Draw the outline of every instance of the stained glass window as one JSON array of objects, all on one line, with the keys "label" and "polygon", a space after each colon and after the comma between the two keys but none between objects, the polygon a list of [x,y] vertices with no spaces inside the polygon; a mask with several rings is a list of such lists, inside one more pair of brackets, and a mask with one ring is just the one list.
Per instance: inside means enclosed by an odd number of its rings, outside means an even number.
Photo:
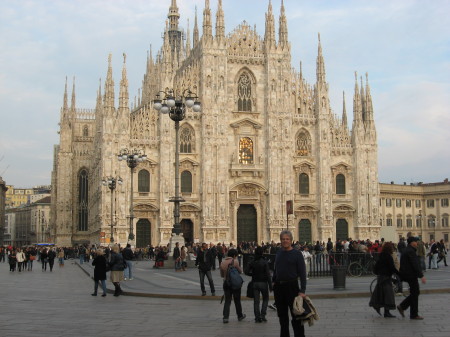
[{"label": "stained glass window", "polygon": [[240,139],[239,146],[239,163],[244,164],[253,164],[253,142],[249,137],[245,137]]},{"label": "stained glass window", "polygon": [[345,177],[343,174],[338,174],[336,177],[336,194],[346,194]]},{"label": "stained glass window", "polygon": [[250,77],[247,73],[243,73],[239,78],[238,83],[238,111],[252,111],[251,92],[251,81]]},{"label": "stained glass window", "polygon": [[181,173],[181,192],[184,193],[192,193],[192,173],[186,170]]},{"label": "stained glass window", "polygon": [[88,231],[88,174],[86,170],[82,170],[79,175],[79,184],[78,213],[79,217],[78,218],[78,231]]},{"label": "stained glass window", "polygon": [[144,170],[140,170],[138,174],[138,192],[143,192],[143,193],[151,191],[150,190],[150,174],[147,170],[143,169]]},{"label": "stained glass window", "polygon": [[183,126],[180,132],[180,153],[191,153],[195,151],[195,138],[194,131],[188,126]]},{"label": "stained glass window", "polygon": [[296,140],[296,145],[297,155],[302,156],[309,156],[311,153],[311,140],[310,135],[304,132],[301,132],[298,136]]},{"label": "stained glass window", "polygon": [[309,194],[309,177],[307,174],[303,173],[301,173],[299,177],[299,190],[300,194]]}]

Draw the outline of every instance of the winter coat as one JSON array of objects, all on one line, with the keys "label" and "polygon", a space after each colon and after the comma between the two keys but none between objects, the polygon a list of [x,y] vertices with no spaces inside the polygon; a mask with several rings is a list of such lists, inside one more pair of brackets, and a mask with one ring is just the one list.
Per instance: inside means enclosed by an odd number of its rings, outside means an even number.
[{"label": "winter coat", "polygon": [[92,264],[95,268],[94,269],[94,279],[95,281],[102,280],[106,280],[106,273],[107,263],[106,259],[104,255],[97,255],[92,262]]}]

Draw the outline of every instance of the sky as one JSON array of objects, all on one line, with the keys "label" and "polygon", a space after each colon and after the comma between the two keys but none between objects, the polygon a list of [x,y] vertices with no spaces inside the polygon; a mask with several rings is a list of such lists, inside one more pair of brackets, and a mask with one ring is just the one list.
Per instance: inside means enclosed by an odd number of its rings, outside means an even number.
[{"label": "sky", "polygon": [[[333,0],[284,0],[292,55],[292,66],[298,70],[301,61],[304,76],[310,84],[314,84],[318,39],[320,32],[332,110],[340,116],[342,112],[342,91],[346,92],[346,102],[350,127],[352,118],[352,101],[355,71],[364,76],[367,71],[371,88],[378,139],[379,181],[385,183],[438,182],[450,177],[450,19],[450,0]],[[58,126],[66,76],[70,87],[75,76],[77,108],[94,109],[99,80],[106,77],[108,54],[112,52],[112,59],[117,101],[123,56],[126,52],[130,97],[136,96],[144,75],[147,54],[152,44],[153,54],[162,46],[161,38],[171,0],[0,0],[0,175],[7,184],[22,187],[50,184],[53,164],[53,146],[59,143]],[[270,0],[223,0],[226,34],[230,34],[244,20],[264,36],[265,13]],[[205,0],[177,0],[180,14],[180,25],[186,30],[188,18],[192,29],[197,5],[200,31]],[[272,0],[277,32],[281,0]],[[214,28],[217,0],[210,0]]]}]

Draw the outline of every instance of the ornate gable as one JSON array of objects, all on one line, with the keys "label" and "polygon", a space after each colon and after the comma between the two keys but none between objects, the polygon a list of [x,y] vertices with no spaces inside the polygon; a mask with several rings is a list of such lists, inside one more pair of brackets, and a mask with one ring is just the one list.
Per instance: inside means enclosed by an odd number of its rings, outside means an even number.
[{"label": "ornate gable", "polygon": [[243,134],[247,133],[252,134],[254,133],[254,129],[258,130],[262,128],[262,124],[259,123],[250,119],[251,118],[245,118],[230,124],[230,126],[240,133]]},{"label": "ornate gable", "polygon": [[263,44],[262,40],[256,32],[256,28],[252,29],[245,20],[234,31],[229,34],[227,40],[228,58],[230,62],[249,64],[261,64],[264,62],[263,53]]}]

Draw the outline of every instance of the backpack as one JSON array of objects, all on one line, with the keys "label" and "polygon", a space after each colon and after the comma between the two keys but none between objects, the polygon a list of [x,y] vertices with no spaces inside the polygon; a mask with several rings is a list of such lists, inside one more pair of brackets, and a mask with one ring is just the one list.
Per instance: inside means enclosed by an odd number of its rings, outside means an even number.
[{"label": "backpack", "polygon": [[234,259],[232,259],[232,261],[228,266],[227,270],[226,279],[225,280],[227,284],[232,290],[236,290],[241,288],[244,281],[236,267],[234,265]]}]

